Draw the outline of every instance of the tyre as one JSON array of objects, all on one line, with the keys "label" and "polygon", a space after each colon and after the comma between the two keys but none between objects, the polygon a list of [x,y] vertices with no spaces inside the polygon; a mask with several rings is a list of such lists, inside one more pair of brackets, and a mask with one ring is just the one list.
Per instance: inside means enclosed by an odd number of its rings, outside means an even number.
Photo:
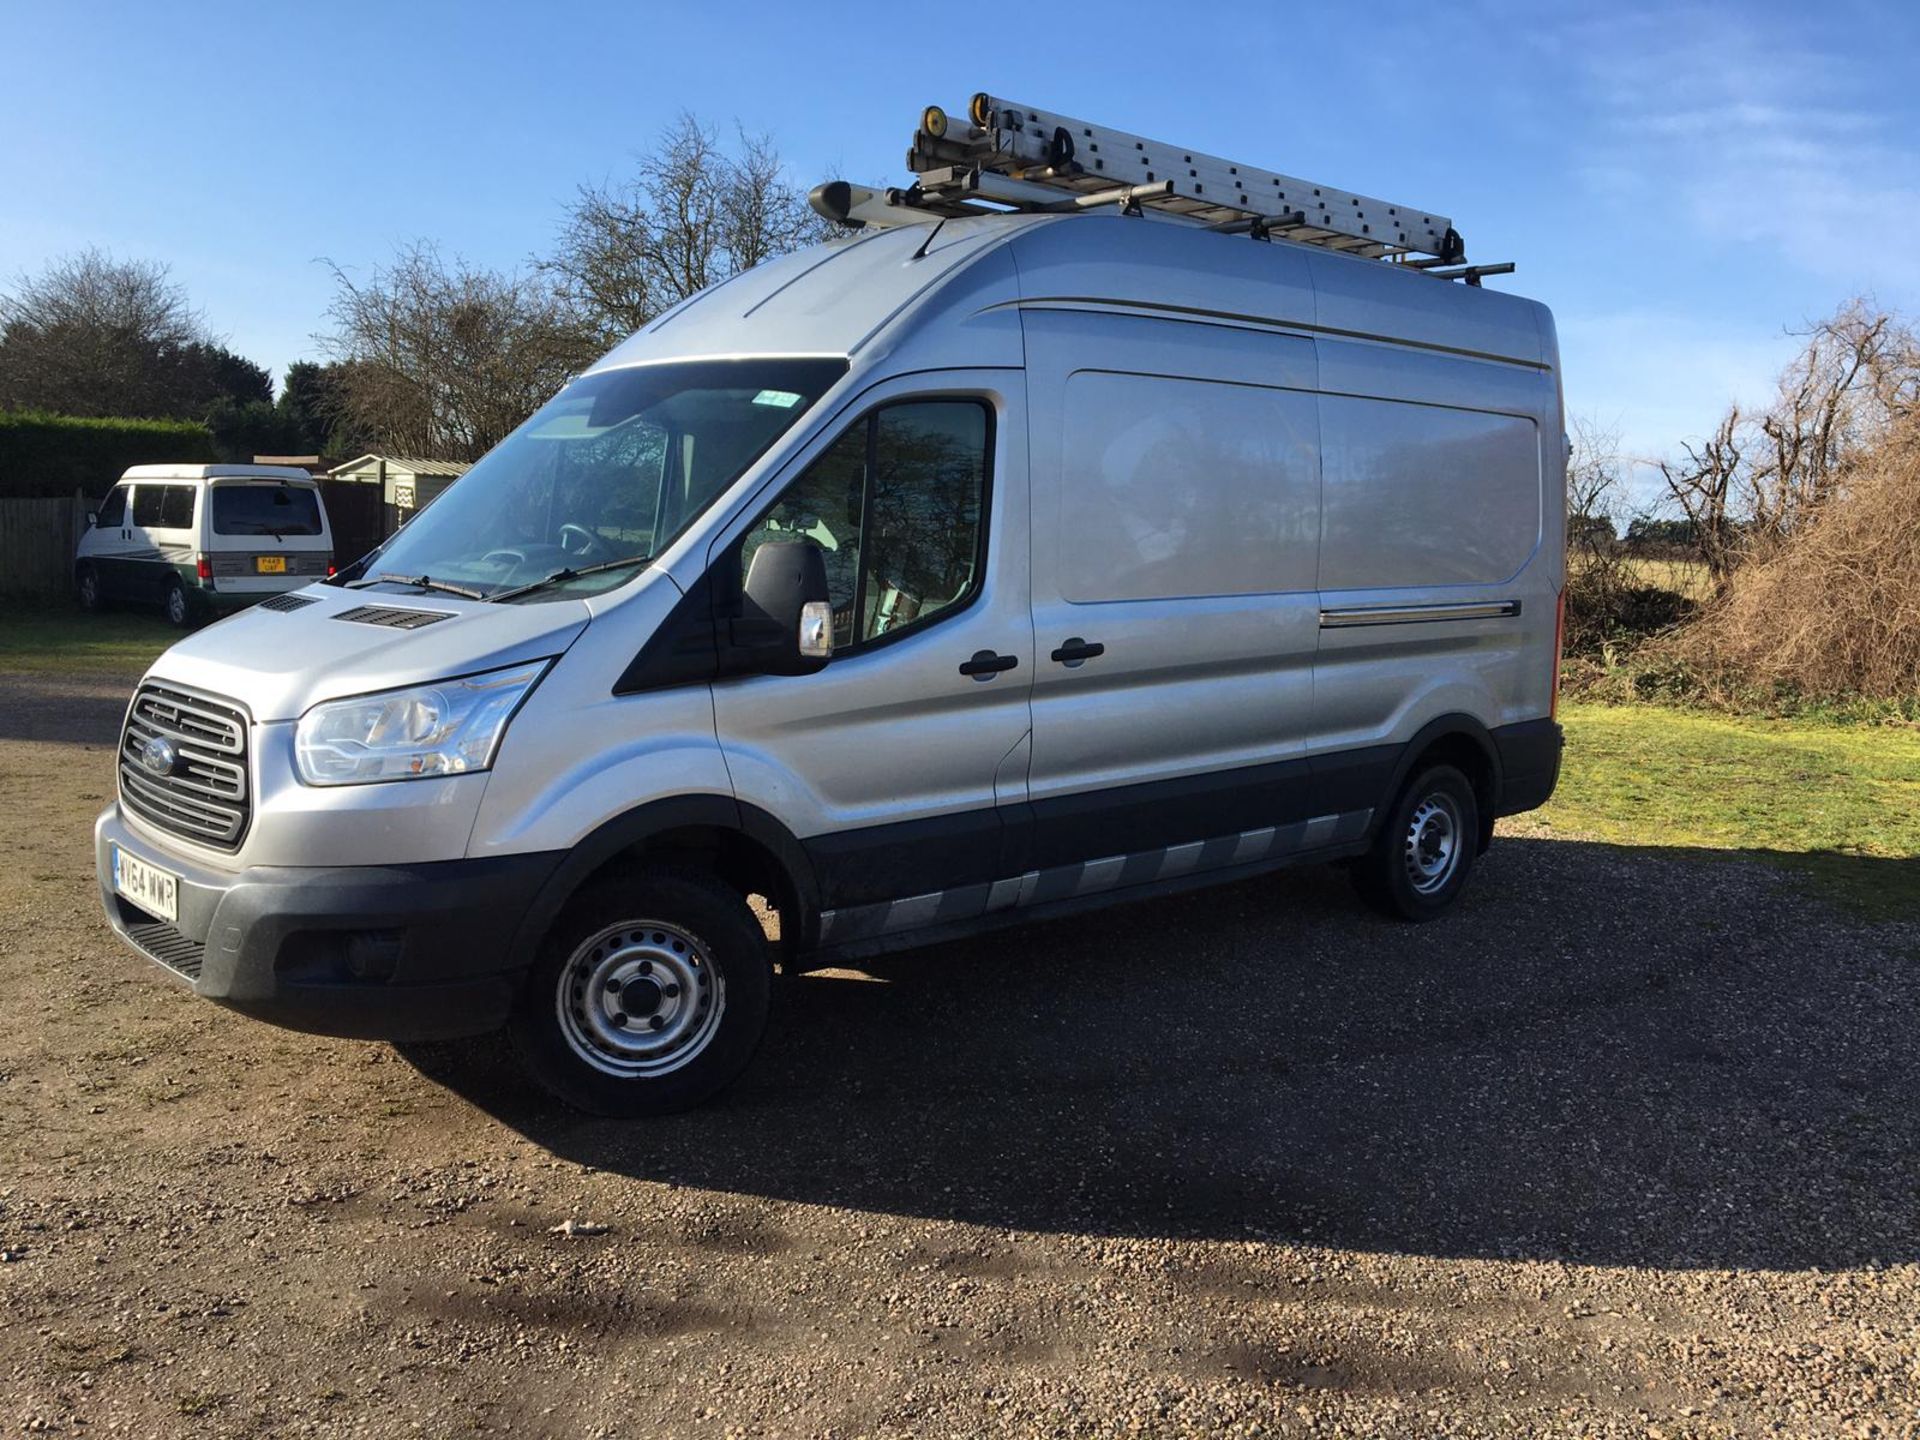
[{"label": "tyre", "polygon": [[77,568],[75,579],[75,594],[81,609],[90,614],[100,613],[105,607],[105,599],[97,569],[91,564],[84,564]]},{"label": "tyre", "polygon": [[1364,900],[1389,916],[1415,922],[1432,920],[1451,907],[1470,877],[1478,846],[1479,827],[1478,806],[1472,785],[1461,771],[1446,764],[1427,766],[1412,776],[1390,809],[1371,850],[1353,864],[1352,877]]},{"label": "tyre", "polygon": [[188,629],[192,626],[193,617],[186,589],[176,577],[168,581],[164,597],[164,610],[168,622],[178,629]]},{"label": "tyre", "polygon": [[635,1117],[665,1114],[698,1105],[734,1080],[750,1061],[765,1028],[771,997],[771,956],[762,930],[743,898],[703,872],[662,867],[590,886],[568,903],[549,932],[508,1023],[512,1042],[526,1070],[549,1094],[579,1109],[604,1116]]}]

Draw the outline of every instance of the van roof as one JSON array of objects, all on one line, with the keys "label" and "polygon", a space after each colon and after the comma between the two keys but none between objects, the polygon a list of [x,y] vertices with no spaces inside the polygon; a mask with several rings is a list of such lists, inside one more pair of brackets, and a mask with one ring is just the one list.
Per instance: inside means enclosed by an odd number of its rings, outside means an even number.
[{"label": "van roof", "polygon": [[312,483],[312,476],[304,469],[287,466],[217,463],[195,465],[173,464],[149,464],[130,467],[123,474],[122,481],[159,480],[187,481],[228,478],[271,479]]},{"label": "van roof", "polygon": [[[1438,279],[1408,267],[1353,257],[1277,238],[1263,242],[1153,215],[1009,213],[874,228],[763,263],[666,311],[592,367],[597,370],[674,359],[767,355],[851,357],[931,338],[934,330],[983,332],[994,318],[1021,308],[1108,306],[1230,325],[1269,325],[1354,338],[1379,339],[1545,369],[1555,364],[1545,306],[1515,294]],[[1011,360],[932,359],[938,363],[1019,363],[1016,325]]]}]

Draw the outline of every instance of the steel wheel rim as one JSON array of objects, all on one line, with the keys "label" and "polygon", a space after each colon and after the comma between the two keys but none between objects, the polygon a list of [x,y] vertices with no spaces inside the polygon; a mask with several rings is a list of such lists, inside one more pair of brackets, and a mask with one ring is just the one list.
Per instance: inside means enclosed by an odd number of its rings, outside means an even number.
[{"label": "steel wheel rim", "polygon": [[679,927],[655,921],[634,920],[607,927],[579,945],[562,968],[556,992],[556,1012],[561,1034],[576,1056],[599,1071],[621,1078],[649,1078],[669,1074],[688,1065],[711,1044],[725,1009],[725,982],[703,943]]},{"label": "steel wheel rim", "polygon": [[1430,895],[1443,888],[1453,876],[1459,865],[1462,826],[1458,809],[1451,797],[1437,792],[1425,798],[1415,807],[1403,837],[1402,852],[1407,878],[1416,894]]},{"label": "steel wheel rim", "polygon": [[168,590],[167,603],[168,618],[176,624],[183,622],[186,617],[186,603],[184,593],[177,585]]},{"label": "steel wheel rim", "polygon": [[80,594],[82,605],[91,607],[97,598],[98,582],[94,572],[89,569],[82,573],[80,581]]}]

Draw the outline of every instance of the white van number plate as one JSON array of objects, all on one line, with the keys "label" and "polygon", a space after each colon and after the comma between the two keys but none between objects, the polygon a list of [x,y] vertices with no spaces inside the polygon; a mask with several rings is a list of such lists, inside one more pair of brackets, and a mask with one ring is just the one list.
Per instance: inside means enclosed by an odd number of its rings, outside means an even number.
[{"label": "white van number plate", "polygon": [[131,855],[116,845],[113,849],[113,870],[114,888],[122,896],[143,910],[168,922],[177,921],[178,877]]}]

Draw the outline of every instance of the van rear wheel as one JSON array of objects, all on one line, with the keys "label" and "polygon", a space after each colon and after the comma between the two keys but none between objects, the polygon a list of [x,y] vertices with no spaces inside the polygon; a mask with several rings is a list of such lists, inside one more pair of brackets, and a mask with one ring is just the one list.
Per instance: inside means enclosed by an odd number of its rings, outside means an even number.
[{"label": "van rear wheel", "polygon": [[1419,770],[1407,783],[1391,807],[1371,850],[1353,864],[1352,876],[1357,890],[1370,905],[1390,916],[1416,922],[1428,921],[1447,911],[1465,887],[1474,864],[1479,832],[1478,804],[1472,785],[1463,773],[1450,765],[1432,765]]},{"label": "van rear wheel", "polygon": [[510,1036],[525,1068],[551,1094],[576,1108],[600,1115],[636,1117],[670,1113],[702,1103],[739,1076],[750,1060],[765,1029],[771,994],[771,964],[764,933],[741,896],[699,871],[659,867],[592,885],[568,903],[549,933],[510,1019]]}]

